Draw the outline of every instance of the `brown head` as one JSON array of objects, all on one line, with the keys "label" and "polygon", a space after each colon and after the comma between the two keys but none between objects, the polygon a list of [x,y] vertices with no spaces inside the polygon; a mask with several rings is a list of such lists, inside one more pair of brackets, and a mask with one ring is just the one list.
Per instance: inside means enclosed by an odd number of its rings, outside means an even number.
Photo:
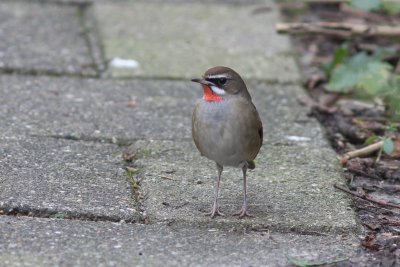
[{"label": "brown head", "polygon": [[251,97],[244,82],[240,76],[237,72],[230,68],[221,66],[219,66],[208,69],[202,77],[203,78],[198,78],[192,79],[193,82],[197,82],[203,85],[204,93],[203,98],[208,101],[221,101],[225,97],[234,96],[234,95],[243,97],[250,101],[251,101]]}]

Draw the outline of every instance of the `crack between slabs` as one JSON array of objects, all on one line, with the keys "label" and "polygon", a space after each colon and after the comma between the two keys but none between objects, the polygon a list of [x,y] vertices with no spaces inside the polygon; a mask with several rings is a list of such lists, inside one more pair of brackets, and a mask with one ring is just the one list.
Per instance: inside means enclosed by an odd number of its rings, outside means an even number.
[{"label": "crack between slabs", "polygon": [[39,138],[47,138],[62,139],[66,140],[75,141],[94,142],[99,143],[114,144],[122,147],[131,145],[139,141],[175,141],[179,142],[184,141],[192,141],[192,138],[163,139],[157,139],[151,138],[153,139],[141,138],[131,138],[111,137],[107,137],[101,136],[97,137],[88,135],[78,134],[80,135],[68,134],[63,134],[45,135],[35,134],[31,134],[28,136]]},{"label": "crack between slabs", "polygon": [[72,73],[54,70],[26,69],[20,68],[4,67],[0,67],[0,72],[1,74],[22,75],[39,76],[60,77],[68,77],[89,78],[95,78],[98,76],[93,74],[76,73]]},{"label": "crack between slabs", "polygon": [[58,210],[42,209],[37,209],[29,207],[12,207],[6,204],[0,205],[0,216],[30,217],[41,218],[65,219],[69,220],[90,221],[99,221],[108,222],[131,223],[129,224],[138,223],[142,223],[140,219],[136,218],[123,218],[104,215],[98,215],[90,213],[83,213],[67,211]]},{"label": "crack between slabs", "polygon": [[101,41],[101,38],[95,14],[93,14],[93,10],[92,5],[82,5],[78,7],[78,15],[82,33],[88,48],[90,56],[97,74],[96,78],[102,78],[107,69],[107,66],[105,58],[104,48]]}]

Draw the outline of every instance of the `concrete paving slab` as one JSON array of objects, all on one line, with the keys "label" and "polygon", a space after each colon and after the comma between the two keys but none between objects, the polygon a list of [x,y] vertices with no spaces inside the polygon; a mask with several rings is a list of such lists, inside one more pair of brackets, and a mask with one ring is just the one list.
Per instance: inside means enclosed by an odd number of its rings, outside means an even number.
[{"label": "concrete paving slab", "polygon": [[66,4],[69,5],[87,5],[92,4],[97,1],[100,1],[98,0],[13,0],[16,1],[23,1],[48,3]]},{"label": "concrete paving slab", "polygon": [[[278,20],[278,12],[272,1],[265,2],[272,7],[270,12],[252,14],[260,1],[227,0],[212,4],[210,0],[96,1],[83,12],[77,7],[86,0],[51,0],[47,1],[3,1],[0,6],[0,26],[0,37],[5,36],[7,53],[0,53],[1,68],[8,70],[68,74],[90,75],[95,72],[94,63],[100,65],[103,60],[100,50],[92,51],[100,41],[81,29],[94,30],[96,19],[104,41],[104,52],[108,60],[121,57],[120,63],[136,63],[123,60],[136,60],[140,67],[124,69],[111,64],[108,73],[111,77],[142,77],[150,80],[104,80],[58,77],[0,75],[0,214],[38,216],[52,218],[32,218],[24,216],[0,216],[0,265],[13,266],[232,266],[288,266],[286,255],[318,261],[330,261],[352,256],[360,243],[354,236],[360,229],[349,206],[349,198],[333,189],[333,183],[342,181],[341,170],[335,155],[324,138],[319,124],[307,115],[307,110],[297,104],[297,97],[305,95],[294,83],[300,80],[287,37],[277,36],[273,26]],[[212,65],[229,65],[245,77],[264,123],[265,141],[254,170],[249,172],[249,205],[254,217],[241,220],[228,215],[240,208],[242,197],[242,181],[240,169],[228,169],[224,172],[220,199],[222,210],[229,216],[210,220],[201,214],[210,208],[216,171],[213,163],[200,156],[191,141],[190,122],[194,101],[202,96],[201,87],[188,81],[164,80],[160,78],[186,79],[198,76]],[[135,143],[137,158],[134,164],[139,185],[132,191],[121,158],[122,147],[109,143]],[[144,218],[148,225],[113,223],[109,221],[136,222]],[[142,197],[138,204],[131,194]],[[62,1],[73,5],[58,5]]]},{"label": "concrete paving slab", "polygon": [[242,174],[239,169],[227,168],[222,177],[220,203],[222,212],[228,215],[224,218],[210,219],[202,214],[210,210],[213,198],[216,172],[215,163],[201,157],[191,142],[151,141],[141,141],[136,143],[139,158],[135,163],[141,168],[137,178],[141,181],[141,191],[146,197],[142,204],[150,220],[163,221],[187,221],[194,225],[201,224],[234,226],[245,227],[253,229],[271,229],[284,232],[314,233],[323,234],[331,232],[336,233],[356,232],[360,229],[356,221],[347,196],[333,188],[333,184],[343,181],[339,164],[334,153],[331,149],[300,145],[285,146],[265,143],[256,161],[256,169],[249,172],[248,185],[248,194],[250,210],[254,217],[241,220],[229,215],[240,209],[242,201]]},{"label": "concrete paving slab", "polygon": [[[148,214],[158,220],[163,220],[164,213],[168,213],[170,218],[191,217],[192,212],[204,209],[210,202],[215,171],[213,164],[199,158],[198,153],[191,142],[190,123],[193,104],[202,93],[196,84],[179,81],[160,81],[130,80],[121,81],[67,78],[1,76],[3,84],[1,88],[3,99],[1,116],[4,122],[2,130],[4,136],[18,136],[22,133],[30,135],[57,135],[65,137],[83,136],[88,139],[128,139],[129,143],[138,139],[157,140],[141,147],[144,160],[138,162],[144,169],[141,175],[156,173],[152,180],[144,179],[143,188],[162,198],[145,204]],[[262,192],[251,191],[255,200],[254,204],[262,216],[257,217],[269,222],[249,221],[252,225],[279,227],[286,230],[292,228],[305,232],[320,231],[344,231],[357,228],[352,213],[346,209],[348,204],[343,196],[333,192],[332,183],[342,180],[335,156],[324,139],[321,129],[315,120],[307,117],[306,109],[297,104],[297,97],[304,93],[296,86],[273,85],[250,82],[249,86],[264,122],[265,136],[265,148],[257,161],[261,162],[260,172],[255,172],[255,183]],[[182,175],[196,179],[191,182],[192,186],[183,197],[183,203],[197,203],[202,206],[187,206],[176,214],[170,211],[168,205],[179,206],[178,199],[167,200],[171,193],[175,198],[182,189],[173,185],[166,191],[158,175],[162,175],[162,170],[175,169],[177,164]],[[232,172],[226,181],[235,181],[228,184],[228,204],[231,208],[240,204],[241,192],[240,172]],[[331,222],[333,211],[337,212],[340,220]],[[158,151],[154,157],[147,158],[147,151]],[[312,217],[303,211],[309,208],[318,218]],[[203,186],[207,185],[211,191],[207,192],[196,183],[200,181]],[[199,200],[192,198],[197,189],[201,192]],[[162,153],[174,152],[164,161]],[[274,205],[265,204],[268,199],[275,199]],[[205,177],[205,181],[197,180],[198,176]],[[343,211],[337,211],[343,203]],[[280,212],[268,213],[271,209]],[[325,203],[329,206],[323,206],[319,202]],[[184,154],[186,158],[178,158]]]},{"label": "concrete paving slab", "polygon": [[[200,86],[189,81],[145,80],[106,80],[23,76],[3,75],[0,79],[0,118],[2,122],[0,126],[0,136],[10,136],[23,134],[36,135],[53,135],[92,139],[126,140],[147,139],[182,139],[191,140],[191,117],[195,101],[202,96],[202,90]],[[324,138],[320,127],[316,120],[307,116],[307,109],[297,104],[297,97],[304,96],[304,92],[297,86],[270,85],[266,83],[249,81],[248,86],[251,92],[264,124],[265,139],[269,142],[289,145],[294,144],[309,144],[321,147],[329,146]]]},{"label": "concrete paving slab", "polygon": [[138,221],[138,212],[131,192],[131,188],[121,162],[121,149],[117,145],[56,139],[52,138],[38,138],[25,137],[17,139],[12,138],[0,139],[0,212],[7,214],[24,214],[34,216],[87,219],[93,220]]},{"label": "concrete paving slab", "polygon": [[93,139],[112,139],[117,142],[117,139],[132,139],[153,138],[157,139],[190,138],[190,125],[192,106],[197,94],[201,94],[201,89],[195,90],[186,86],[193,85],[189,82],[157,81],[120,81],[91,79],[20,76],[0,76],[0,93],[2,97],[0,101],[0,117],[3,122],[0,127],[0,136],[10,136],[22,134],[37,135],[54,135]]},{"label": "concrete paving slab", "polygon": [[89,49],[84,38],[83,29],[80,24],[79,9],[73,6],[67,6],[53,5],[49,3],[10,1],[1,1],[0,6],[0,53],[0,70],[35,73],[70,74],[91,75],[95,75],[96,73]]},{"label": "concrete paving slab", "polygon": [[[223,65],[229,66],[237,70],[243,77],[264,80],[284,82],[294,82],[300,79],[294,59],[291,55],[288,37],[276,35],[274,26],[279,19],[277,10],[272,1],[266,1],[272,11],[258,14],[251,13],[261,5],[232,5],[219,2],[207,4],[194,2],[177,4],[166,2],[157,3],[141,1],[129,1],[127,2],[101,2],[94,4],[95,12],[103,42],[106,60],[110,60],[109,73],[112,77],[136,77],[189,78],[199,75],[212,66]],[[117,58],[123,60],[112,61]]]},{"label": "concrete paving slab", "polygon": [[[216,2],[220,3],[229,4],[238,4],[242,5],[255,4],[265,4],[265,0],[148,0],[145,2],[160,3],[166,3],[164,2],[179,4],[191,2],[197,3],[210,4],[215,4]],[[128,2],[139,1],[137,0],[13,0],[16,1],[29,1],[48,2],[52,2],[64,4],[91,4],[101,2]]]},{"label": "concrete paving slab", "polygon": [[3,242],[0,242],[0,262],[7,266],[184,266],[285,266],[289,264],[285,255],[311,260],[323,260],[327,261],[351,256],[354,252],[357,241],[351,236],[339,236],[335,238],[324,236],[314,236],[246,231],[235,231],[224,229],[176,225],[168,226],[164,224],[140,225],[99,222],[95,223],[79,221],[0,216],[0,232]]}]

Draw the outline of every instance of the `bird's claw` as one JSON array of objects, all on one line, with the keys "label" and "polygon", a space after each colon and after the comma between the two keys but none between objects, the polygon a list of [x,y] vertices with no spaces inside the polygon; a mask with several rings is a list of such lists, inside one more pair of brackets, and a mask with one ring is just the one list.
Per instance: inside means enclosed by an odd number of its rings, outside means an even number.
[{"label": "bird's claw", "polygon": [[253,217],[253,215],[249,214],[247,210],[247,207],[243,206],[239,211],[233,214],[233,216],[238,216],[240,218],[249,217]]},{"label": "bird's claw", "polygon": [[209,212],[205,213],[205,216],[211,216],[209,217],[213,218],[217,216],[225,216],[225,214],[219,211],[219,208],[215,208],[215,207]]}]

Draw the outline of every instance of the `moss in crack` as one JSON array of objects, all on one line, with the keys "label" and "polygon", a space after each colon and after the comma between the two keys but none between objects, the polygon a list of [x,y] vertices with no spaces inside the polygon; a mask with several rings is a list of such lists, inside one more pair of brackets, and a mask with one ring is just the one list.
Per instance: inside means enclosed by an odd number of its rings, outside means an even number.
[{"label": "moss in crack", "polygon": [[57,213],[49,215],[49,218],[62,219],[67,219],[71,216],[69,214],[61,212],[57,212]]},{"label": "moss in crack", "polygon": [[125,169],[127,180],[131,188],[133,197],[136,202],[139,203],[142,198],[141,187],[139,179],[137,179],[139,170],[133,167],[129,166],[128,165]]},{"label": "moss in crack", "polygon": [[126,167],[126,174],[128,178],[128,181],[133,191],[134,190],[138,190],[140,187],[140,182],[136,179],[136,175],[138,171],[138,169],[131,167]]},{"label": "moss in crack", "polygon": [[152,153],[151,149],[150,149],[146,147],[143,148],[138,151],[139,157],[150,157]]}]

